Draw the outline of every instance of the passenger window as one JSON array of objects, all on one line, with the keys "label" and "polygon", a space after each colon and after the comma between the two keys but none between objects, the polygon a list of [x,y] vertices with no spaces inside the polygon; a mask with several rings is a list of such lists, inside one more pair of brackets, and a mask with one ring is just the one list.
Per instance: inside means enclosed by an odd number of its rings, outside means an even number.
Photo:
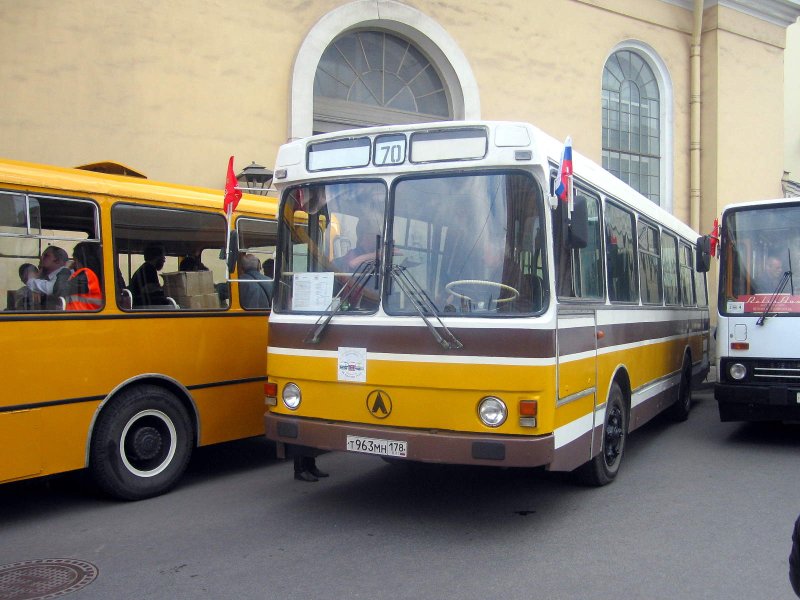
[{"label": "passenger window", "polygon": [[247,310],[265,310],[271,308],[273,294],[274,258],[277,236],[277,222],[246,218],[239,218],[237,222],[237,229],[239,244],[239,254],[237,266],[238,293],[240,305]]},{"label": "passenger window", "polygon": [[666,305],[680,305],[680,298],[678,280],[677,253],[677,240],[672,234],[664,233],[662,236],[662,261],[664,292]]},{"label": "passenger window", "polygon": [[694,277],[693,270],[694,262],[692,249],[684,243],[680,243],[680,271],[681,293],[681,301],[684,306],[692,306],[696,305],[696,300],[694,288]]},{"label": "passenger window", "polygon": [[634,219],[632,214],[612,204],[606,204],[605,224],[606,232],[606,255],[609,299],[613,302],[622,302],[633,303],[638,301],[639,295],[635,253]]},{"label": "passenger window", "polygon": [[126,287],[118,293],[118,303],[121,309],[146,310],[216,310],[228,308],[230,300],[226,263],[219,255],[226,242],[226,221],[221,215],[191,211],[118,204],[112,210],[113,237],[118,269],[117,280]]},{"label": "passenger window", "polygon": [[0,289],[4,310],[10,312],[100,310],[103,305],[102,251],[97,229],[99,220],[96,205],[88,200],[0,191]]},{"label": "passenger window", "polygon": [[640,219],[638,223],[638,243],[640,278],[640,291],[643,304],[662,304],[661,255],[661,247],[659,237],[659,230],[653,226]]},{"label": "passenger window", "polygon": [[[565,250],[561,241],[564,230],[560,227],[556,227],[555,237],[556,241],[555,246],[558,266],[557,273],[558,294],[562,297],[571,297],[591,299],[601,299],[603,295],[603,271],[599,198],[577,187],[575,191],[576,199],[581,198],[586,202],[588,219],[588,240],[585,248]],[[567,217],[568,204],[560,202],[556,210],[555,223],[564,223]]]}]

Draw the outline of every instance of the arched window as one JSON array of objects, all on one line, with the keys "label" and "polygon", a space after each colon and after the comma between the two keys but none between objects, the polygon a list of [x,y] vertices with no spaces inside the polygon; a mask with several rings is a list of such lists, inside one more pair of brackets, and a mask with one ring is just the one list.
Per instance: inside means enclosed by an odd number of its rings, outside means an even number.
[{"label": "arched window", "polygon": [[328,132],[342,129],[383,124],[399,124],[452,119],[452,111],[442,79],[431,61],[409,41],[386,31],[352,31],[335,39],[322,54],[314,79],[314,132]]},{"label": "arched window", "polygon": [[661,204],[662,182],[662,112],[659,85],[653,70],[644,57],[634,50],[624,49],[613,53],[605,64],[602,83],[602,166],[657,204]]}]

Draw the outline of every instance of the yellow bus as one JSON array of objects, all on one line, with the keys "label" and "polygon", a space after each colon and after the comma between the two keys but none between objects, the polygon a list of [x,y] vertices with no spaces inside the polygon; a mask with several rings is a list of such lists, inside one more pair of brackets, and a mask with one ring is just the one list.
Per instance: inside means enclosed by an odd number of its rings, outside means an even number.
[{"label": "yellow bus", "polygon": [[322,135],[285,144],[279,151],[275,174],[280,200],[275,299],[270,324],[266,434],[284,455],[295,447],[376,454],[390,460],[524,467],[545,465],[550,470],[574,471],[588,484],[603,485],[616,478],[628,434],[665,409],[678,421],[688,418],[692,386],[708,372],[708,309],[705,274],[696,269],[697,233],[585,157],[574,153],[569,202],[556,200],[553,186],[563,146],[528,123],[453,122],[363,129]]},{"label": "yellow bus", "polygon": [[[257,287],[272,291],[264,275],[235,271],[229,276],[227,261],[221,258],[227,233],[222,191],[155,182],[140,177],[0,160],[0,303],[0,344],[6,348],[0,416],[0,483],[87,468],[102,490],[121,499],[139,499],[162,493],[174,485],[185,469],[194,447],[262,434],[269,302],[241,300]],[[240,254],[258,267],[271,261],[276,241],[275,199],[245,194],[233,216]],[[128,172],[113,165],[99,168]]]}]

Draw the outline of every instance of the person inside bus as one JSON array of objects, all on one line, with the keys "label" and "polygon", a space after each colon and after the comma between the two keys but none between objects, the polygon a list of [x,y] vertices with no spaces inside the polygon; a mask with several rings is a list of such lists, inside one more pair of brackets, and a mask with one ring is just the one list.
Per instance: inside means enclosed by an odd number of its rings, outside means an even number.
[{"label": "person inside bus", "polygon": [[69,311],[88,310],[97,310],[103,305],[103,295],[100,283],[100,278],[102,271],[102,264],[99,252],[99,245],[88,242],[80,242],[73,248],[73,273],[68,282],[65,290],[67,303],[65,309]]},{"label": "person inside bus", "polygon": [[270,279],[274,279],[274,259],[270,258],[264,261],[263,267],[263,271],[264,275]]},{"label": "person inside bus", "polygon": [[336,272],[342,272],[351,273],[357,269],[359,265],[369,260],[375,259],[377,241],[379,234],[379,229],[376,223],[366,217],[362,217],[358,222],[356,228],[356,246],[350,249],[347,253],[333,261],[333,266]]},{"label": "person inside bus", "polygon": [[166,260],[164,247],[157,245],[148,245],[144,251],[144,262],[131,278],[129,289],[132,295],[134,308],[153,305],[165,305],[169,304],[163,288],[159,281],[158,273],[163,267]]},{"label": "person inside bus", "polygon": [[753,293],[764,294],[772,294],[776,289],[785,271],[781,259],[773,255],[767,257],[764,268],[760,273],[753,277],[752,281]]},{"label": "person inside bus", "polygon": [[239,289],[240,301],[243,308],[250,309],[268,309],[271,305],[273,283],[261,272],[259,259],[254,254],[243,254],[240,259],[239,264],[239,279],[253,281],[251,282],[239,282]]},{"label": "person inside bus", "polygon": [[18,270],[19,277],[24,286],[14,291],[9,291],[7,310],[34,310],[40,307],[41,298],[39,293],[32,291],[27,285],[28,278],[36,278],[39,274],[37,267],[31,263],[23,263]]},{"label": "person inside bus", "polygon": [[37,277],[29,273],[25,284],[31,291],[36,292],[45,296],[44,309],[55,310],[61,309],[61,302],[60,297],[66,296],[65,290],[66,284],[71,275],[71,270],[67,267],[68,256],[65,250],[56,246],[48,246],[42,254]]},{"label": "person inside bus", "polygon": [[202,263],[201,256],[201,249],[185,256],[179,264],[179,271],[208,271],[209,269]]}]

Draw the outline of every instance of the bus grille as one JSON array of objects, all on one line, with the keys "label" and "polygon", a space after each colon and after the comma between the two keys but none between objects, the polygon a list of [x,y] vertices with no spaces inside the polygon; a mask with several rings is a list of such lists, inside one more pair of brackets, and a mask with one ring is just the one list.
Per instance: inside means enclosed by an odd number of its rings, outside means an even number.
[{"label": "bus grille", "polygon": [[766,360],[764,361],[758,361],[753,367],[753,379],[768,383],[778,383],[782,382],[789,383],[800,383],[800,361],[794,360],[780,360],[770,361]]}]

